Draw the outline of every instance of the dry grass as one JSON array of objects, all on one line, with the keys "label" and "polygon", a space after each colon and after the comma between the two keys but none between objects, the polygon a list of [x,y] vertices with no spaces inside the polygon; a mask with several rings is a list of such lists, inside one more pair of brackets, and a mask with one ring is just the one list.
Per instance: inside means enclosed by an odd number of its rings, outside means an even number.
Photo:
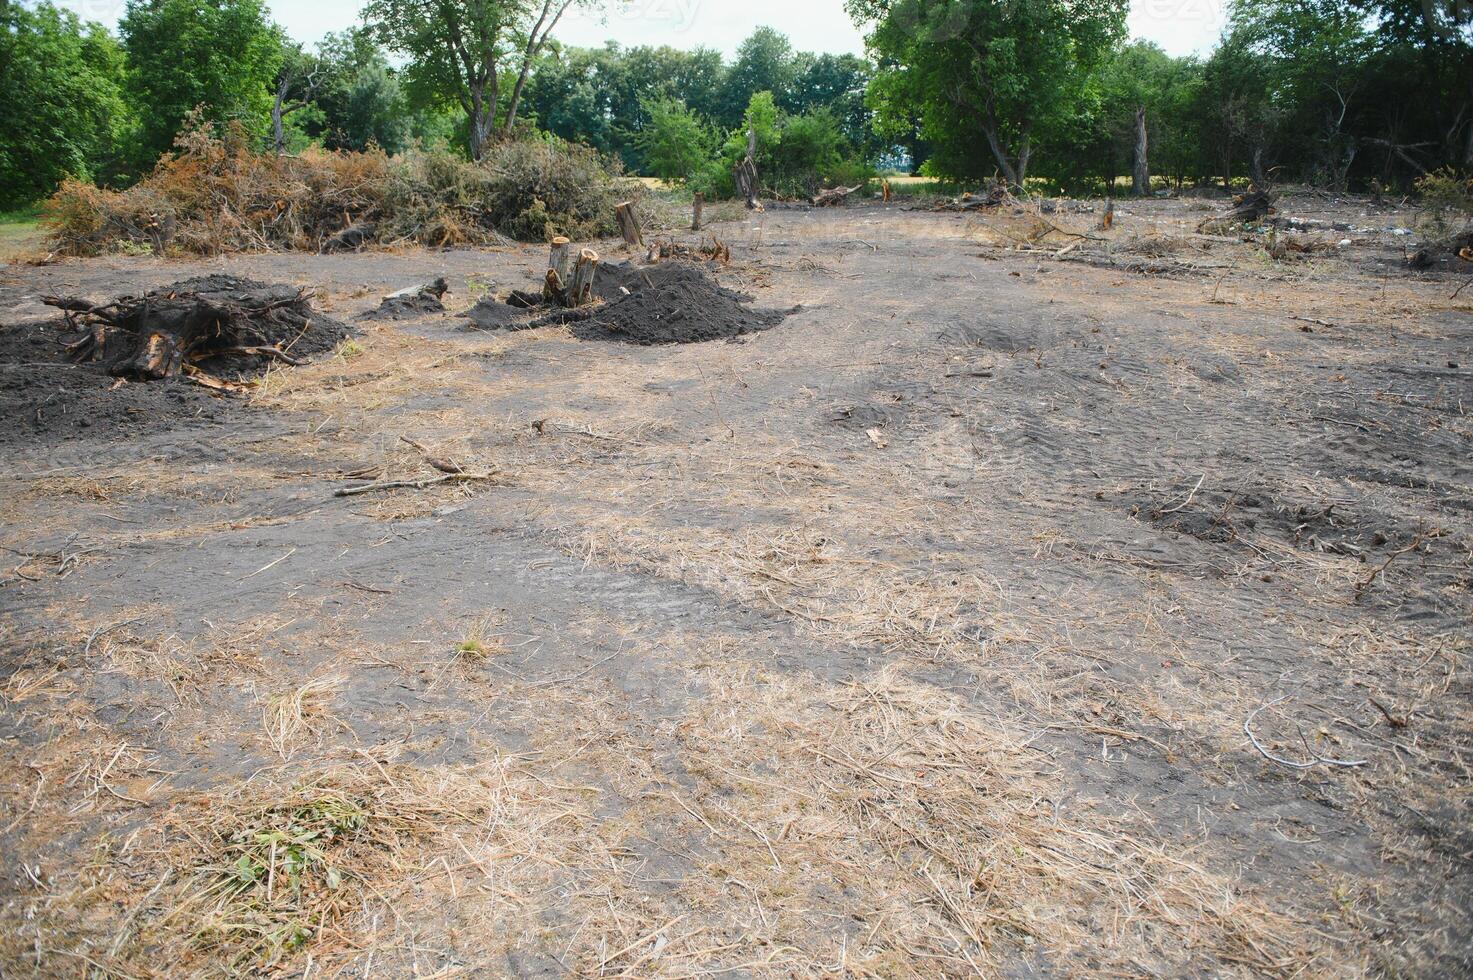
[{"label": "dry grass", "polygon": [[[839,686],[728,663],[697,668],[707,693],[668,733],[682,779],[667,776],[666,748],[630,740],[623,721],[591,687],[571,684],[537,707],[542,752],[465,767],[418,768],[375,752],[224,787],[177,802],[126,843],[100,841],[94,861],[68,868],[10,906],[6,959],[39,955],[43,966],[82,957],[117,975],[144,975],[162,953],[175,975],[318,970],[492,969],[510,953],[550,950],[568,973],[596,976],[682,976],[706,970],[749,970],[761,975],[930,976],[992,974],[1029,961],[1065,972],[1107,969],[1176,973],[1214,967],[1253,974],[1334,973],[1310,932],[1282,911],[1270,911],[1195,854],[1167,847],[1143,817],[1111,818],[1071,795],[1042,752],[938,689],[909,680],[897,666]],[[415,938],[425,933],[459,936],[453,952]]]},{"label": "dry grass", "polygon": [[320,677],[296,687],[269,695],[262,701],[262,724],[271,747],[284,761],[290,761],[304,738],[310,735],[320,740],[326,726],[337,720],[332,716],[331,706],[345,680],[340,677]]}]

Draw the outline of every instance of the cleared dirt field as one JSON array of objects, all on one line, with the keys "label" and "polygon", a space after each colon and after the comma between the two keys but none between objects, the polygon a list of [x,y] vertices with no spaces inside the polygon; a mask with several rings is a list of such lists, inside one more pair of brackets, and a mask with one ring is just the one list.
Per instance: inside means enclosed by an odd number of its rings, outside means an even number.
[{"label": "cleared dirt field", "polygon": [[[453,316],[367,325],[337,355],[274,370],[249,394],[224,397],[183,383],[120,386],[61,363],[43,292],[113,296],[216,271],[314,287],[319,307],[346,321],[388,291],[446,275],[452,308],[541,278],[544,248],[182,261],[122,258],[7,269],[0,280],[0,731],[1,973],[6,976],[261,974],[328,976],[1449,976],[1469,973],[1473,867],[1469,614],[1473,609],[1473,296],[1448,274],[1408,274],[1396,216],[1308,198],[1284,212],[1384,230],[1292,233],[1322,246],[1275,262],[1259,244],[1187,234],[1206,213],[1180,201],[1125,205],[1109,242],[1038,233],[1034,219],[889,210],[780,211],[716,229],[734,250],[718,279],[770,308],[803,307],[773,329],[724,343],[646,348],[576,339],[567,327],[480,333]],[[367,481],[430,478],[446,458],[493,480],[340,499],[335,492]],[[1048,221],[1090,235],[1095,215],[1063,212]]]}]

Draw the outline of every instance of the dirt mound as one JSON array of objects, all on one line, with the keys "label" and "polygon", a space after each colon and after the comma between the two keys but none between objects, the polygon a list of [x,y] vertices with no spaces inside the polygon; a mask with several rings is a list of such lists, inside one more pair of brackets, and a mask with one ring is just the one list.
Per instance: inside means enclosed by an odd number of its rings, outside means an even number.
[{"label": "dirt mound", "polygon": [[33,322],[0,328],[0,449],[57,445],[68,441],[113,440],[167,429],[219,425],[228,419],[236,403],[187,380],[175,379],[142,384],[121,382],[95,364],[69,364],[61,357],[64,328],[58,323]]},{"label": "dirt mound", "polygon": [[1408,264],[1414,270],[1423,271],[1437,268],[1457,270],[1468,268],[1467,263],[1473,262],[1473,230],[1466,230],[1458,234],[1427,243],[1410,257]]},{"label": "dirt mound", "polygon": [[598,304],[574,310],[559,310],[528,320],[529,310],[535,312],[536,293],[514,292],[508,301],[485,299],[465,315],[477,328],[489,330],[521,330],[553,325],[570,325],[575,336],[582,340],[611,341],[647,346],[696,343],[735,338],[742,335],[769,329],[796,311],[766,310],[750,308],[751,297],[720,286],[700,264],[673,261],[645,267],[626,262],[600,266],[593,289]]},{"label": "dirt mound", "polygon": [[725,340],[774,327],[786,319],[788,312],[748,307],[749,298],[719,285],[697,265],[669,264],[642,271],[635,278],[647,281],[646,287],[631,287],[629,294],[592,310],[572,327],[574,335],[584,340],[613,340],[647,346],[669,343],[702,343],[711,340]]},{"label": "dirt mound", "polygon": [[446,280],[442,277],[429,284],[390,295],[384,298],[377,309],[360,315],[358,319],[364,321],[406,321],[444,313],[443,297],[449,288]]},{"label": "dirt mound", "polygon": [[228,377],[237,380],[262,373],[272,362],[295,364],[304,358],[331,350],[352,333],[347,326],[321,314],[310,305],[310,293],[292,286],[268,285],[247,279],[218,274],[185,281],[135,297],[129,295],[107,303],[76,297],[45,297],[45,303],[66,311],[68,324],[78,334],[63,340],[65,351],[72,361],[95,364],[112,376],[154,379],[184,375]]}]

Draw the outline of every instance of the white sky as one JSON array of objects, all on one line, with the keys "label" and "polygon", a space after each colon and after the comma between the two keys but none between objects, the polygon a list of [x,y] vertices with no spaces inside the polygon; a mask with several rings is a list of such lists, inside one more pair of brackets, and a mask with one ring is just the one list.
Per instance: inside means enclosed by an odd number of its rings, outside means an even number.
[{"label": "white sky", "polygon": [[[755,26],[768,25],[788,34],[797,49],[819,52],[863,52],[862,37],[844,12],[842,0],[747,0],[738,4],[727,0],[621,0],[602,15],[580,13],[565,20],[555,36],[570,45],[599,46],[611,37],[626,46],[667,44],[684,49],[700,45],[716,48],[730,55]],[[1208,52],[1219,35],[1227,0],[1133,0],[1130,21],[1132,36],[1153,40],[1173,55]],[[271,4],[274,17],[297,41],[314,42],[327,33],[356,23],[362,0],[315,0],[306,3],[277,0]],[[77,11],[82,17],[114,26],[124,10],[123,0],[59,0],[58,5]]]}]

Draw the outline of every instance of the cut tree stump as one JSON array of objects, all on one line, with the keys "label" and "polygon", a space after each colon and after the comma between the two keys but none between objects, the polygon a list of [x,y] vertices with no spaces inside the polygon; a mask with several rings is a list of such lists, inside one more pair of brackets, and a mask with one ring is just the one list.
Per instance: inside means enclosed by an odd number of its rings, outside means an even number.
[{"label": "cut tree stump", "polygon": [[691,231],[700,231],[702,227],[705,198],[703,192],[695,192],[693,200],[693,217]]},{"label": "cut tree stump", "polygon": [[586,248],[581,250],[574,268],[571,284],[567,291],[565,307],[574,308],[590,304],[593,299],[593,288],[597,269],[600,259],[596,251]]},{"label": "cut tree stump", "polygon": [[643,246],[642,230],[632,202],[627,201],[616,205],[616,216],[621,234],[626,244],[632,248]]},{"label": "cut tree stump", "polygon": [[576,254],[569,238],[559,236],[552,240],[549,259],[549,266],[545,279],[543,294],[544,301],[560,305],[566,305],[566,291],[572,280]]}]

